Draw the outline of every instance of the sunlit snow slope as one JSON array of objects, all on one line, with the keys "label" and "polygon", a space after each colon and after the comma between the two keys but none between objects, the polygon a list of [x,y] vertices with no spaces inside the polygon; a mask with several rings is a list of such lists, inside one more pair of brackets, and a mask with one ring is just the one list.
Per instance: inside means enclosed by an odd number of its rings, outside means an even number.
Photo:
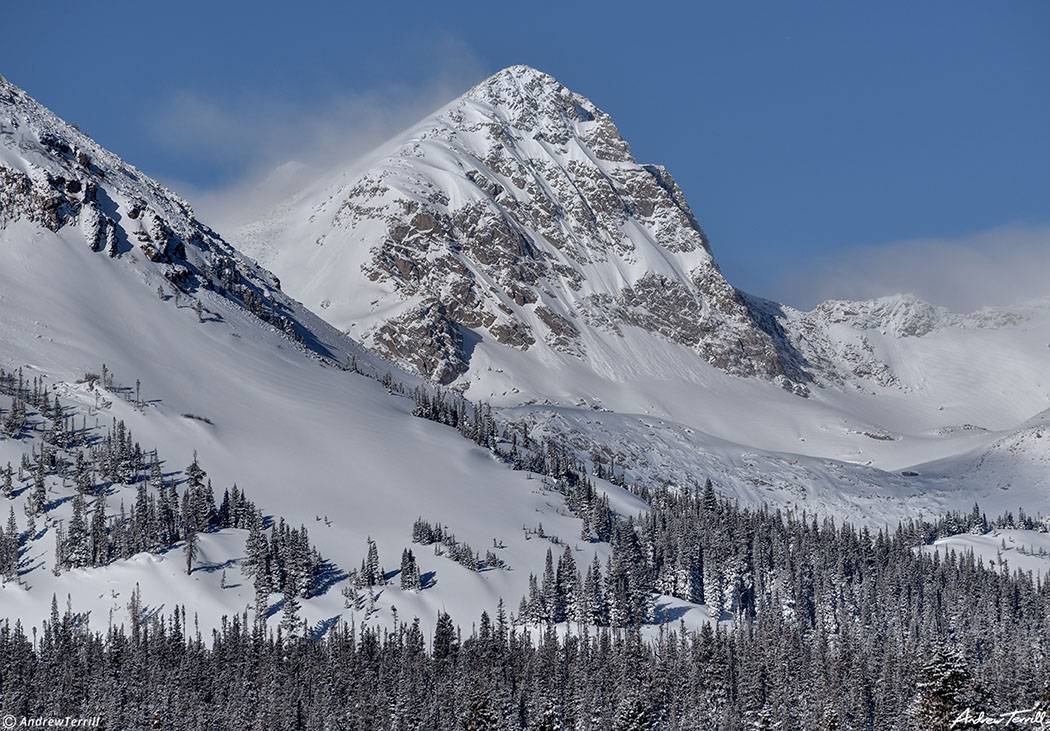
[{"label": "sunlit snow slope", "polygon": [[[394,605],[404,620],[418,614],[427,626],[443,606],[465,624],[503,597],[512,607],[526,590],[530,571],[540,571],[550,541],[528,537],[521,529],[542,523],[547,533],[575,540],[581,529],[537,479],[515,473],[447,427],[410,416],[412,401],[340,366],[351,357],[364,372],[390,368],[279,292],[271,275],[244,260],[194,219],[186,204],[40,107],[21,91],[0,78],[0,179],[4,180],[0,234],[0,368],[39,378],[90,431],[122,419],[144,450],[158,449],[168,475],[184,468],[196,452],[218,494],[235,483],[268,515],[308,527],[311,542],[342,572],[359,566],[371,535],[388,572],[397,569],[417,515],[442,524],[478,550],[494,549],[510,570],[473,571],[415,545],[422,573],[432,572],[432,587],[416,593],[385,586],[377,605],[380,619],[388,622]],[[125,618],[132,588],[139,583],[146,611],[167,611],[186,603],[206,627],[253,604],[252,583],[239,575],[245,532],[230,530],[203,535],[197,570],[187,577],[182,550],[142,555],[104,567],[51,574],[57,524],[69,524],[73,488],[66,481],[48,478],[49,507],[21,554],[18,581],[0,585],[0,615],[34,624],[47,615],[53,593],[63,606],[68,593],[76,611],[89,611],[96,629]],[[321,596],[303,600],[303,616],[315,623],[348,614],[337,583]],[[0,438],[0,465],[14,464],[41,442],[31,425],[18,439]],[[27,480],[17,480],[15,497],[0,497],[0,522],[13,505],[20,532],[26,529]],[[107,501],[110,516],[134,502],[134,488],[116,486]],[[88,372],[99,373],[103,363],[115,379],[112,389],[77,382]],[[610,486],[617,508],[634,513],[642,506]],[[118,387],[132,390],[140,381],[142,404],[126,401]],[[585,561],[603,548],[584,545],[579,556]],[[412,377],[393,368],[396,381],[412,384]],[[10,410],[12,400],[0,395],[0,409]]]}]

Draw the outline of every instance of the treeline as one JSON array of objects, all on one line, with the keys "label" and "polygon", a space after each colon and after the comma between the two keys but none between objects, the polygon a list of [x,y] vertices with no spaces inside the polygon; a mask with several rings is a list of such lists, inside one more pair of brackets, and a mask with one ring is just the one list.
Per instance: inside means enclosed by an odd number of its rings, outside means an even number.
[{"label": "treeline", "polygon": [[[100,498],[95,480],[103,473],[129,478],[144,498],[106,532],[131,531],[144,545],[177,531],[234,520],[249,530],[246,571],[256,579],[256,610],[228,620],[207,639],[187,629],[186,613],[145,619],[133,600],[131,627],[91,635],[82,616],[55,611],[33,642],[19,625],[0,627],[0,687],[4,711],[25,715],[100,715],[114,728],[147,728],[155,722],[178,728],[234,727],[392,729],[743,729],[939,729],[967,707],[992,712],[1033,707],[1050,689],[1050,582],[1012,569],[1000,557],[990,566],[971,554],[921,552],[917,547],[960,531],[982,532],[997,527],[1042,527],[1022,512],[989,520],[979,510],[872,531],[801,512],[744,507],[718,496],[711,483],[682,487],[625,485],[650,506],[640,515],[617,515],[589,477],[599,469],[553,439],[533,440],[521,425],[499,424],[490,411],[452,395],[416,393],[416,414],[449,424],[514,467],[542,475],[541,486],[560,494],[568,511],[583,521],[578,541],[533,533],[552,542],[541,576],[533,575],[515,617],[500,609],[494,621],[485,614],[465,637],[443,613],[429,644],[416,621],[385,631],[337,626],[323,636],[298,620],[298,599],[315,591],[322,561],[310,547],[306,531],[278,523],[267,537],[260,513],[234,490],[219,508],[197,460],[184,471],[186,486],[174,522],[165,517],[175,503],[154,485],[160,459],[146,457],[117,422],[105,439],[78,443],[90,430],[67,430],[64,448],[44,439],[38,456],[24,456],[18,482],[59,474],[79,485],[72,449],[83,451],[87,488],[72,499]],[[483,568],[478,551],[455,540],[446,527],[418,518],[411,540],[449,553],[458,545],[464,565]],[[358,607],[357,589],[390,581],[371,539],[366,558],[352,576],[353,604]],[[682,602],[704,603],[723,624],[689,633],[678,625]],[[272,591],[283,592],[281,631],[270,635],[263,620]],[[401,555],[402,589],[417,589],[423,581],[410,549]],[[56,431],[54,403],[31,428],[49,434]],[[612,546],[605,563],[587,548],[599,541]],[[23,384],[26,407],[40,408],[41,396]],[[84,553],[71,550],[66,529],[64,561]],[[7,532],[0,532],[0,546],[11,545]],[[602,474],[623,482],[612,468]]]},{"label": "treeline", "polygon": [[[874,532],[802,512],[744,508],[717,497],[709,480],[702,489],[628,485],[614,469],[586,463],[568,448],[550,440],[530,441],[526,429],[493,421],[490,411],[454,395],[416,395],[416,414],[449,424],[516,467],[546,475],[545,485],[563,494],[568,510],[584,521],[581,539],[609,541],[613,550],[603,567],[594,555],[582,571],[567,545],[559,557],[550,550],[542,577],[533,576],[514,621],[543,626],[560,622],[631,628],[676,616],[668,596],[708,606],[714,616],[735,619],[734,642],[758,635],[771,644],[741,667],[754,686],[739,693],[751,702],[756,727],[769,727],[811,683],[832,697],[833,709],[783,726],[789,728],[909,728],[901,718],[918,712],[925,720],[909,727],[940,728],[946,712],[967,707],[1026,708],[1044,692],[1043,684],[1050,676],[1050,589],[1042,578],[1012,570],[1001,556],[987,564],[970,553],[923,553],[916,548],[964,531],[977,534],[1004,528],[1046,530],[1046,523],[1018,511],[989,520],[976,504],[970,513],[951,512],[935,520],[911,520]],[[590,483],[587,468],[619,483],[646,501],[651,509],[637,516],[614,515]],[[933,699],[914,707],[915,685],[934,686],[958,684],[949,701]],[[930,671],[940,679],[923,679],[918,671],[936,646],[940,659]],[[797,645],[788,653],[767,634],[792,636]],[[808,667],[821,669],[808,675],[795,663],[800,654]],[[727,688],[724,698],[738,697]]]},{"label": "treeline", "polygon": [[[726,612],[746,620],[768,610],[799,616],[813,629],[819,620],[832,628],[839,626],[841,612],[858,617],[866,600],[885,599],[885,591],[901,592],[902,574],[922,583],[915,548],[961,532],[980,534],[1003,527],[1046,531],[1047,524],[1020,511],[989,520],[975,503],[970,513],[951,512],[938,519],[902,521],[895,530],[883,529],[874,534],[803,512],[743,508],[718,498],[709,479],[702,488],[627,484],[621,472],[595,458],[589,464],[570,447],[550,439],[532,440],[523,424],[500,424],[487,406],[474,404],[456,393],[415,391],[415,415],[450,425],[512,466],[545,475],[544,486],[561,494],[568,512],[582,520],[581,540],[610,543],[613,550],[604,566],[594,557],[583,556],[587,563],[581,568],[567,546],[556,561],[549,551],[542,578],[531,574],[529,590],[519,605],[519,619],[532,623],[571,621],[622,627],[655,621],[655,598],[661,595],[707,605],[716,617]],[[595,489],[587,472],[612,480],[648,503],[650,510],[635,516],[615,515],[604,493]],[[894,618],[894,627],[907,627],[909,612],[929,618],[929,608],[910,606]],[[907,597],[928,596],[932,588],[912,585]],[[987,568],[971,556],[956,560],[969,562],[975,571]],[[427,531],[416,522],[414,541]],[[1007,571],[1009,566],[1001,562],[995,572]],[[883,610],[868,608],[864,616]]]}]

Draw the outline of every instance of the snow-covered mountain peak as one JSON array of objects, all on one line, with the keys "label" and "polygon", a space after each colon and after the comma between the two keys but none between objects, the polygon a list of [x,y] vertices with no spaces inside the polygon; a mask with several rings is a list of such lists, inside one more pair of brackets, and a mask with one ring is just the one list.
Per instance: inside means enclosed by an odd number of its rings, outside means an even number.
[{"label": "snow-covered mountain peak", "polygon": [[[568,115],[580,121],[590,121],[599,111],[589,100],[570,91],[550,75],[525,65],[515,65],[497,72],[462,95],[459,99],[476,101],[507,112],[523,113],[528,110],[533,120],[556,117],[558,112]],[[516,126],[524,128],[525,124],[519,121]]]},{"label": "snow-covered mountain peak", "polygon": [[561,107],[562,110],[576,109],[578,105],[586,105],[587,108],[580,117],[593,116],[595,109],[587,100],[571,92],[550,75],[525,65],[516,65],[504,69],[486,79],[464,94],[461,98],[485,103],[495,108],[513,109]]},{"label": "snow-covered mountain peak", "polygon": [[701,227],[674,178],[661,166],[637,164],[611,119],[587,99],[566,89],[551,77],[524,65],[498,72],[394,141],[370,166],[285,206],[238,238],[241,244],[282,276],[289,291],[323,313],[329,321],[397,361],[439,382],[466,386],[474,355],[531,351],[543,363],[578,362],[616,381],[629,372],[661,371],[666,366],[636,347],[627,333],[640,333],[689,349],[700,368],[710,366],[738,376],[756,376],[804,393],[810,377],[773,320],[758,312],[722,277]]},{"label": "snow-covered mountain peak", "polygon": [[825,318],[828,323],[846,323],[860,330],[876,330],[898,337],[923,337],[938,328],[958,322],[961,318],[945,308],[931,304],[911,294],[898,294],[865,301],[829,300],[818,305],[813,312]]},{"label": "snow-covered mountain peak", "polygon": [[520,132],[533,133],[538,139],[557,144],[564,144],[571,137],[582,132],[586,142],[602,160],[634,162],[628,144],[623,140],[611,119],[588,99],[569,90],[550,75],[527,66],[519,65],[504,69],[461,96],[459,107],[468,103],[479,104],[489,108],[493,117]]},{"label": "snow-covered mountain peak", "polygon": [[[1005,433],[1046,406],[1047,311],[1033,308],[959,315],[906,294],[864,302],[832,301],[805,313],[737,291],[722,275],[695,214],[666,168],[636,163],[607,114],[545,74],[522,66],[498,73],[416,125],[354,169],[288,203],[241,241],[282,278],[285,287],[332,323],[411,369],[490,403],[513,419],[534,420],[589,451],[608,449],[611,463],[651,463],[651,478],[666,477],[678,453],[686,465],[673,479],[716,473],[723,468],[695,461],[715,448],[700,433],[728,443],[897,471],[979,447],[980,434]],[[681,427],[654,426],[651,416]],[[809,481],[795,474],[785,485]]]}]

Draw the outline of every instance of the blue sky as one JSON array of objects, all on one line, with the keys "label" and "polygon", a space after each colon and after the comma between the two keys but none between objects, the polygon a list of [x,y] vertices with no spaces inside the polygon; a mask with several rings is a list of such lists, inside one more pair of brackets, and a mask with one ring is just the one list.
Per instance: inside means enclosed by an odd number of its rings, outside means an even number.
[{"label": "blue sky", "polygon": [[712,240],[717,259],[732,282],[749,291],[806,307],[825,296],[870,296],[904,288],[961,309],[1048,289],[1038,265],[1050,260],[1050,11],[1048,2],[923,2],[473,3],[417,3],[275,2],[83,3],[15,0],[4,8],[0,73],[141,169],[174,187],[207,213],[289,158],[317,164],[362,152],[502,67],[522,62],[548,72],[610,113],[640,161],[665,164],[679,182]]}]

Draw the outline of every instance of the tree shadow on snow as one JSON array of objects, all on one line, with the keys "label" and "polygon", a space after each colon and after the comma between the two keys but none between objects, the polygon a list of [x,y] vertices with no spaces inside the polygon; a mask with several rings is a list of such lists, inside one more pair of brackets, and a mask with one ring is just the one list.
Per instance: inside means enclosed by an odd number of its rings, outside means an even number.
[{"label": "tree shadow on snow", "polygon": [[311,641],[315,642],[321,640],[327,633],[330,629],[337,625],[341,618],[341,615],[336,615],[334,616],[317,622],[310,635]]},{"label": "tree shadow on snow", "polygon": [[421,589],[429,589],[436,585],[437,582],[436,577],[436,571],[428,571],[430,572],[423,573],[420,578],[420,583]]},{"label": "tree shadow on snow", "polygon": [[312,595],[317,596],[325,594],[333,585],[349,578],[348,574],[329,560],[322,561],[316,576],[316,588]]},{"label": "tree shadow on snow", "polygon": [[239,559],[235,558],[231,558],[222,563],[194,566],[193,571],[202,571],[206,573],[212,573],[230,568],[237,565]]},{"label": "tree shadow on snow", "polygon": [[694,607],[688,606],[676,606],[672,607],[669,603],[664,603],[655,605],[654,614],[654,619],[656,624],[672,623],[681,620],[689,610]]},{"label": "tree shadow on snow", "polygon": [[45,511],[48,512],[64,504],[73,500],[73,496],[67,496],[58,498],[54,500],[50,501],[45,504]]}]

